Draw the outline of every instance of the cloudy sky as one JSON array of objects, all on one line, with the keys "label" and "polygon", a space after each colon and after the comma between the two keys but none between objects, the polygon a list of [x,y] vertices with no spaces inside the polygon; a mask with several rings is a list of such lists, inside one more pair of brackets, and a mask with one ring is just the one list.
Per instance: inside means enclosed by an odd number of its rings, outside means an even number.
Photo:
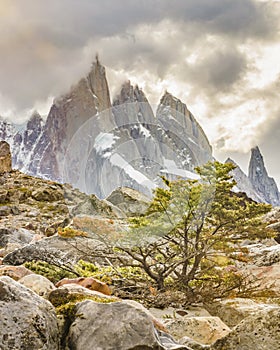
[{"label": "cloudy sky", "polygon": [[186,103],[204,129],[213,146],[215,155],[220,161],[231,155],[246,170],[250,148],[259,145],[264,157],[270,174],[275,176],[280,185],[280,170],[278,153],[280,148],[280,101],[278,97],[280,84],[280,38],[279,33],[280,0],[271,0],[47,0],[0,0],[0,115],[20,122],[35,108],[42,113],[47,113],[53,98],[64,92],[88,71],[97,51],[101,61],[107,68],[107,74],[112,94],[116,93],[122,82],[128,79],[142,87],[151,103],[156,104],[166,89]]}]

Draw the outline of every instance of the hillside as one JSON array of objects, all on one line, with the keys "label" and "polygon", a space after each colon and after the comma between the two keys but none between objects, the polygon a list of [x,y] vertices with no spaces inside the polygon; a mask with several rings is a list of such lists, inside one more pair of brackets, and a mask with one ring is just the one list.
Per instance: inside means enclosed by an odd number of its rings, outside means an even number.
[{"label": "hillside", "polygon": [[[243,345],[250,349],[276,349],[279,343],[280,253],[279,245],[273,239],[242,242],[247,257],[237,265],[238,273],[247,273],[258,278],[258,285],[241,297],[234,293],[231,298],[213,299],[191,305],[181,291],[159,292],[137,269],[120,267],[123,256],[116,254],[112,248],[122,238],[120,234],[127,225],[127,218],[146,212],[150,200],[137,191],[127,188],[117,189],[105,200],[99,200],[95,195],[86,195],[69,185],[63,185],[56,182],[33,177],[10,168],[11,158],[7,144],[1,142],[0,173],[1,190],[0,195],[0,239],[2,263],[0,267],[0,306],[3,322],[0,328],[0,334],[3,340],[3,349],[19,349],[26,345],[30,349],[92,349],[93,343],[101,349],[186,349],[237,350]],[[275,209],[264,218],[269,225],[277,230],[280,222],[279,210]],[[63,277],[71,279],[62,281],[55,285]]]}]

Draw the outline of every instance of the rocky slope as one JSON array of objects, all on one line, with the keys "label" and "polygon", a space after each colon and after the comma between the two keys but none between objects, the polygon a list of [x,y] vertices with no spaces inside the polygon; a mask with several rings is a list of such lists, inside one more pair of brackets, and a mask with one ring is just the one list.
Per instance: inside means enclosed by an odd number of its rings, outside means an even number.
[{"label": "rocky slope", "polygon": [[123,85],[120,92],[111,106],[109,87],[107,83],[105,69],[97,59],[93,64],[87,77],[81,79],[69,92],[55,100],[45,122],[36,112],[31,118],[26,125],[19,128],[5,121],[0,121],[0,139],[10,142],[13,154],[13,166],[30,174],[64,182],[69,182],[84,192],[97,194],[100,198],[104,198],[119,186],[128,186],[149,195],[156,184],[160,182],[158,175],[163,174],[171,177],[178,176],[193,176],[192,171],[195,166],[203,164],[212,158],[212,150],[205,134],[191,113],[187,109],[186,105],[169,93],[165,93],[160,102],[155,115],[143,91],[136,86],[134,87],[128,82]]},{"label": "rocky slope", "polygon": [[[240,268],[261,279],[263,290],[269,291],[269,297],[254,300],[243,298],[234,298],[213,302],[203,305],[186,306],[180,303],[179,295],[164,295],[165,300],[173,296],[173,305],[164,309],[152,308],[148,310],[136,301],[119,299],[118,289],[122,290],[123,285],[119,283],[119,277],[110,281],[113,295],[102,294],[94,289],[96,283],[81,285],[74,279],[65,284],[54,284],[47,278],[20,265],[28,261],[48,261],[61,267],[68,268],[82,258],[87,261],[94,261],[99,268],[108,264],[109,249],[104,240],[104,234],[113,241],[118,225],[122,225],[125,217],[141,213],[148,205],[148,198],[131,189],[125,188],[116,190],[105,200],[100,200],[92,195],[88,196],[67,185],[32,177],[2,165],[12,162],[8,145],[3,143],[5,152],[1,153],[0,164],[3,170],[0,176],[0,254],[3,258],[0,268],[0,310],[1,314],[0,327],[1,349],[6,350],[32,349],[61,350],[78,349],[83,350],[97,348],[104,350],[114,349],[189,350],[206,349],[223,350],[264,350],[277,349],[280,339],[279,305],[280,291],[279,277],[280,245],[273,241],[256,243],[244,242],[244,246],[252,260],[250,264],[242,264]],[[269,224],[279,227],[280,218],[279,209],[275,209],[265,218]],[[142,292],[154,296],[156,291],[150,290],[143,283]]]}]

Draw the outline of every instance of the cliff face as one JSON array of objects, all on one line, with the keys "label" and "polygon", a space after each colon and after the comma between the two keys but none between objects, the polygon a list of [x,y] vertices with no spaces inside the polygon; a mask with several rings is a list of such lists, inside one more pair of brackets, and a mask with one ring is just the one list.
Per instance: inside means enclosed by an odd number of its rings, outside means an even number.
[{"label": "cliff face", "polygon": [[58,180],[61,180],[65,153],[73,136],[84,123],[99,112],[111,107],[109,91],[104,68],[97,59],[92,65],[91,70],[87,77],[80,80],[78,84],[72,87],[70,92],[55,100],[51,108],[45,124],[43,132],[34,151],[35,159],[30,165],[29,172],[33,174],[42,174],[43,176]]},{"label": "cliff face", "polygon": [[193,177],[193,170],[195,166],[203,164],[212,158],[212,149],[202,129],[187,108],[185,104],[167,92],[161,99],[155,115],[143,91],[137,86],[132,86],[129,81],[125,83],[111,106],[109,90],[106,78],[105,69],[97,59],[87,77],[83,78],[67,93],[54,101],[45,123],[38,114],[34,114],[23,130],[18,131],[11,125],[0,124],[0,137],[5,140],[10,139],[14,157],[14,166],[30,174],[37,175],[54,180],[69,182],[86,193],[94,193],[103,198],[107,196],[116,188],[120,186],[132,187],[150,196],[153,188],[161,182],[159,175],[163,174],[171,178],[178,176],[187,177]]},{"label": "cliff face", "polygon": [[278,190],[277,185],[274,179],[268,176],[267,170],[266,170],[263,158],[258,147],[256,147],[251,150],[251,157],[249,165],[249,178],[256,192],[261,194],[265,202],[269,203],[275,206],[280,205],[280,194]]},{"label": "cliff face", "polygon": [[249,197],[258,202],[262,202],[270,204],[274,206],[280,206],[280,194],[277,187],[275,180],[268,175],[264,162],[263,157],[258,147],[256,147],[251,150],[251,156],[249,164],[249,175],[247,176],[233,160],[229,159],[225,162],[232,162],[236,167],[232,172],[233,177],[237,183],[236,187],[236,191],[245,192]]},{"label": "cliff face", "polygon": [[209,160],[209,155],[212,154],[212,148],[203,130],[199,124],[183,102],[178,99],[167,92],[166,92],[161,99],[156,115],[159,122],[164,128],[164,129],[169,131],[170,138],[177,142],[179,148],[186,149],[185,157],[190,159],[193,166],[204,164]]},{"label": "cliff face", "polygon": [[255,190],[249,178],[248,177],[241,169],[232,159],[228,158],[225,163],[230,163],[234,164],[236,168],[232,171],[232,174],[234,179],[237,183],[236,187],[234,189],[235,191],[240,192],[245,192],[247,195],[249,197],[257,202],[263,202],[264,200],[260,194]]}]

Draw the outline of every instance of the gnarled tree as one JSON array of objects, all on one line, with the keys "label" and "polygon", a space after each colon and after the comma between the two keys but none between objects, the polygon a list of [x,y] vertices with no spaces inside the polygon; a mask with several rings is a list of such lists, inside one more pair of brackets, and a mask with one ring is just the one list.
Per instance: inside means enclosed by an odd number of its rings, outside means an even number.
[{"label": "gnarled tree", "polygon": [[126,240],[119,248],[127,258],[122,260],[124,264],[139,267],[155,282],[159,290],[163,290],[168,284],[182,291],[198,293],[202,286],[206,286],[210,283],[213,288],[224,287],[220,290],[229,290],[235,288],[240,283],[239,276],[234,267],[234,261],[247,257],[240,243],[246,239],[254,240],[269,237],[273,234],[266,229],[260,217],[271,209],[269,205],[257,203],[242,195],[233,192],[235,182],[230,174],[235,165],[230,164],[224,164],[214,161],[195,169],[200,178],[196,180],[180,180],[170,181],[163,177],[165,188],[157,188],[154,193],[154,197],[146,214],[131,220],[131,228]]}]

